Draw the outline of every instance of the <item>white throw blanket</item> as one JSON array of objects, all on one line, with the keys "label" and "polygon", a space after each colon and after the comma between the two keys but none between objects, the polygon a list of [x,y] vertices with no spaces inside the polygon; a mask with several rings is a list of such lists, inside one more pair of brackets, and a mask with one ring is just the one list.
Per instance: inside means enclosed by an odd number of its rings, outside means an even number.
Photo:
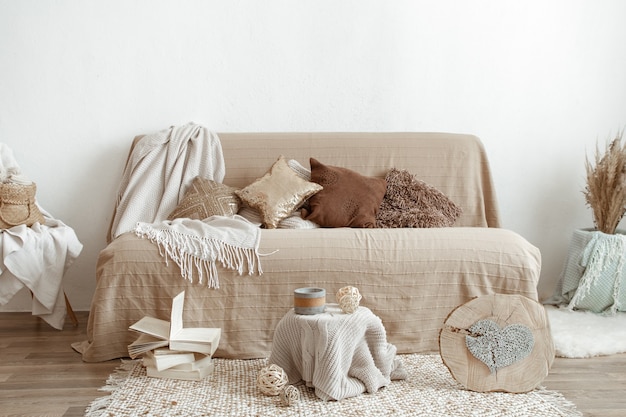
[{"label": "white throw blanket", "polygon": [[165,257],[166,262],[171,259],[180,267],[182,276],[193,283],[195,269],[198,282],[203,283],[205,273],[208,274],[207,285],[212,288],[219,288],[219,283],[216,263],[219,262],[224,267],[235,270],[241,275],[247,269],[249,275],[255,273],[262,274],[258,251],[260,239],[260,228],[258,224],[254,224],[237,215],[232,217],[218,216],[213,216],[203,220],[197,220],[182,218],[151,224],[143,222],[138,222],[134,232],[140,237],[147,238],[159,246],[161,255]]},{"label": "white throw blanket", "polygon": [[110,233],[107,239],[108,243],[121,234],[133,230],[137,222],[155,223],[166,219],[181,201],[188,186],[197,175],[218,182],[222,182],[225,174],[224,160],[220,141],[216,134],[197,124],[190,123],[182,126],[175,126],[144,137],[136,143],[127,162],[119,188],[117,202],[111,224]]},{"label": "white throw blanket", "polygon": [[[73,229],[53,217],[38,205],[45,219],[45,224],[34,223],[30,228],[24,225],[15,226],[9,229],[0,229],[0,251],[2,255],[0,267],[0,305],[7,304],[17,292],[27,287],[32,293],[32,314],[40,317],[56,329],[62,329],[65,321],[66,309],[62,280],[67,269],[81,253],[83,246],[78,239]],[[21,171],[11,149],[4,144],[0,144],[0,179],[4,182],[27,184],[31,183]]]},{"label": "white throw blanket", "polygon": [[22,172],[14,156],[12,149],[4,143],[0,143],[0,182],[10,182],[25,185],[31,184],[31,182]]},{"label": "white throw blanket", "polygon": [[380,319],[365,307],[360,307],[352,314],[344,314],[336,304],[326,306],[326,313],[314,315],[297,315],[292,308],[281,320],[275,329],[272,352],[268,362],[278,365],[286,372],[290,385],[303,381],[310,387],[314,387],[316,395],[323,400],[339,400],[358,395],[364,392],[372,393],[385,386],[389,386],[391,380],[406,379],[406,373],[400,361],[396,357],[396,347],[387,342],[385,329]]}]

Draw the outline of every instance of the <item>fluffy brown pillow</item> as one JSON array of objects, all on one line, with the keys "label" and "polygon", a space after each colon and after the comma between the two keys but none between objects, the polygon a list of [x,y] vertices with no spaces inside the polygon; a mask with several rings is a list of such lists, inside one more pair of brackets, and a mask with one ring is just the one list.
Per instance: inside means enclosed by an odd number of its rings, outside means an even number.
[{"label": "fluffy brown pillow", "polygon": [[309,199],[309,211],[303,217],[323,227],[343,227],[372,228],[376,226],[376,214],[381,204],[386,188],[386,183],[384,179],[364,176],[354,171],[345,168],[325,165],[313,158],[310,158],[311,172],[311,180],[321,185],[323,189]]},{"label": "fluffy brown pillow", "polygon": [[323,188],[316,183],[308,181],[300,177],[288,164],[286,159],[281,155],[266,174],[249,185],[236,193],[246,205],[257,210],[261,216],[263,225],[267,228],[277,228],[280,221],[286,218],[308,198]]},{"label": "fluffy brown pillow", "polygon": [[188,218],[201,220],[214,215],[230,216],[236,214],[240,206],[240,200],[235,194],[236,188],[201,177],[195,177],[185,193],[184,197],[178,205],[168,217],[168,221],[177,218]]},{"label": "fluffy brown pillow", "polygon": [[392,168],[386,176],[387,190],[376,218],[377,227],[384,228],[427,228],[452,226],[462,212],[461,208],[452,201],[444,194],[435,188],[418,179],[408,171]]}]

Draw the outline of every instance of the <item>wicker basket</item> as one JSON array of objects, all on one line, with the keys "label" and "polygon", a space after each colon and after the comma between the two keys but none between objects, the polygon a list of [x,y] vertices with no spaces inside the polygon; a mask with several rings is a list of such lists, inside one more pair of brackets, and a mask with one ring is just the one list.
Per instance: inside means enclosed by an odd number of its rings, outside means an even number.
[{"label": "wicker basket", "polygon": [[33,183],[26,185],[14,183],[0,183],[0,228],[5,229],[24,224],[30,228],[35,222],[44,223],[44,218],[35,202],[36,184]]}]

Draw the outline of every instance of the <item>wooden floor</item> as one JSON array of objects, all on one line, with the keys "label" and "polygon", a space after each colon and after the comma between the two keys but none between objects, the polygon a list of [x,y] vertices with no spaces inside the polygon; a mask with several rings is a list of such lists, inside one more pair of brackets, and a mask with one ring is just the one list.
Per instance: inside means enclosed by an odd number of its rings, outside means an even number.
[{"label": "wooden floor", "polygon": [[[76,328],[68,321],[63,331],[54,330],[41,320],[26,313],[0,313],[0,416],[83,416],[85,408],[96,398],[107,394],[99,390],[105,383],[108,376],[121,362],[117,360],[100,363],[83,363],[79,354],[72,350],[71,343],[86,339],[87,312],[77,312],[80,325]],[[626,354],[585,359],[571,359],[557,358],[544,384],[549,389],[560,391],[567,398],[575,403],[585,416],[626,417]]]}]

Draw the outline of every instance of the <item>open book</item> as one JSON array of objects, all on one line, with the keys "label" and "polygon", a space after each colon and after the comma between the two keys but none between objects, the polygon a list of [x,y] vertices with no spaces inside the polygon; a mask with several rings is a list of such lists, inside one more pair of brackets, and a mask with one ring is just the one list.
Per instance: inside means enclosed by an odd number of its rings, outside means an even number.
[{"label": "open book", "polygon": [[183,323],[184,291],[173,297],[170,321],[163,320],[146,316],[129,327],[132,330],[140,333],[139,338],[128,346],[129,355],[133,359],[144,353],[155,349],[169,346],[169,350],[202,353],[206,355],[213,355],[218,346],[221,333],[221,328],[184,328]]}]

